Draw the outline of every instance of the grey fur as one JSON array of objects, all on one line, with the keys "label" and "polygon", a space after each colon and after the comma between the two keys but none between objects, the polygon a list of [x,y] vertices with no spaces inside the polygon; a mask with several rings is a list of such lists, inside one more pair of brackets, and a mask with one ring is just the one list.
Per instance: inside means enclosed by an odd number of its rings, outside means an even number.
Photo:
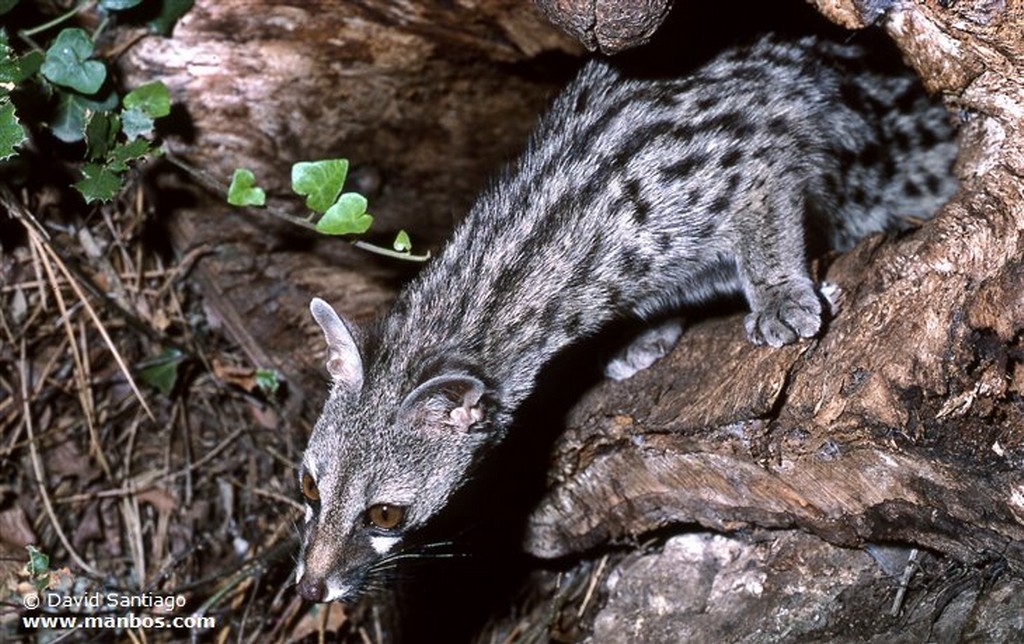
[{"label": "grey fur", "polygon": [[[299,592],[310,600],[348,599],[394,557],[402,557],[402,537],[436,515],[486,449],[501,441],[543,366],[558,352],[618,318],[653,316],[726,293],[742,292],[752,308],[744,326],[752,343],[778,346],[815,335],[821,329],[822,303],[808,272],[805,238],[813,234],[841,251],[868,233],[896,228],[902,216],[928,217],[956,188],[949,172],[956,148],[945,110],[928,100],[910,74],[891,76],[869,70],[861,49],[805,39],[788,43],[766,38],[748,47],[727,51],[689,77],[677,80],[629,80],[603,62],[589,62],[544,117],[521,158],[482,194],[446,248],[402,293],[391,312],[359,341],[326,303],[315,299],[312,308],[330,346],[329,367],[334,383],[303,460],[302,473],[315,479],[320,501],[309,503],[298,570]],[[403,525],[391,531],[368,526],[366,508],[382,503],[407,508]]]}]

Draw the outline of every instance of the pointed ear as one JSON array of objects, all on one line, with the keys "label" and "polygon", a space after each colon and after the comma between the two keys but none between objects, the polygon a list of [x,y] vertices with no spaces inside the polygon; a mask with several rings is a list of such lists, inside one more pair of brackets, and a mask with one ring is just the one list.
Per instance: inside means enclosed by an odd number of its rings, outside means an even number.
[{"label": "pointed ear", "polygon": [[358,347],[347,324],[328,303],[319,298],[314,298],[310,304],[310,312],[323,331],[328,348],[326,367],[334,382],[342,385],[351,390],[361,389],[363,382],[363,366]]},{"label": "pointed ear", "polygon": [[415,388],[405,399],[399,409],[399,415],[410,413],[419,413],[432,416],[440,412],[440,424],[463,432],[481,428],[489,421],[486,403],[487,386],[478,378],[464,374],[447,374],[432,378]]}]

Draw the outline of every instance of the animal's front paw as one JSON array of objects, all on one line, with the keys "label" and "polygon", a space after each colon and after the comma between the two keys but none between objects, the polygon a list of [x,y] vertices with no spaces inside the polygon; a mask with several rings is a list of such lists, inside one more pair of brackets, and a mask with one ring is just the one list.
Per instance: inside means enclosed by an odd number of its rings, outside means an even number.
[{"label": "animal's front paw", "polygon": [[822,316],[822,302],[810,284],[797,286],[777,287],[768,293],[764,305],[748,314],[745,320],[745,328],[749,340],[755,344],[778,347],[795,342],[801,338],[809,338],[815,336],[821,328]]},{"label": "animal's front paw", "polygon": [[647,368],[656,361],[670,352],[677,342],[683,330],[682,321],[673,319],[646,330],[634,339],[627,347],[622,350],[611,360],[605,365],[605,375],[614,380],[623,380],[631,377],[637,372]]}]

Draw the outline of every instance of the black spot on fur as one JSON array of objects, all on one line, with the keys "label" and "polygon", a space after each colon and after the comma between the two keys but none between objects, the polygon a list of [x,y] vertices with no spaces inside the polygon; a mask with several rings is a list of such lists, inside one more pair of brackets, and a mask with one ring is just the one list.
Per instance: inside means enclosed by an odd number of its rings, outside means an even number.
[{"label": "black spot on fur", "polygon": [[854,203],[861,204],[865,203],[866,199],[866,195],[865,191],[863,187],[858,185],[852,190],[851,195],[851,199]]},{"label": "black spot on fur", "polygon": [[906,132],[897,130],[897,131],[893,133],[893,141],[897,149],[904,153],[910,150],[911,144],[909,137]]},{"label": "black spot on fur", "polygon": [[905,194],[912,197],[917,197],[922,195],[921,191],[919,187],[912,181],[909,179],[904,182],[903,187]]},{"label": "black spot on fur", "polygon": [[933,146],[938,142],[938,138],[933,130],[924,123],[918,123],[916,129],[917,134],[920,145],[924,147],[929,148]]},{"label": "black spot on fur", "polygon": [[664,179],[669,180],[685,178],[692,174],[693,172],[706,162],[707,157],[703,154],[693,154],[693,155],[680,159],[669,165],[662,168],[660,171]]},{"label": "black spot on fur", "polygon": [[726,169],[731,168],[741,161],[743,157],[743,152],[738,148],[733,148],[724,154],[719,160],[719,164],[721,168]]},{"label": "black spot on fur", "polygon": [[590,92],[588,88],[583,88],[576,99],[574,109],[576,113],[581,114],[586,112],[589,102]]},{"label": "black spot on fur", "polygon": [[716,213],[722,213],[728,210],[731,204],[731,195],[721,195],[712,202],[711,207],[712,211]]},{"label": "black spot on fur", "polygon": [[866,166],[874,166],[880,162],[883,152],[881,146],[876,143],[870,143],[863,147],[857,157],[857,159],[860,164]]},{"label": "black spot on fur", "polygon": [[698,111],[706,111],[714,107],[719,103],[720,97],[716,95],[710,95],[706,96],[703,96],[695,101],[695,106]]},{"label": "black spot on fur", "polygon": [[731,132],[746,121],[743,113],[736,111],[719,114],[704,121],[701,125],[702,130],[719,130]]},{"label": "black spot on fur", "polygon": [[641,185],[639,180],[634,178],[627,181],[624,187],[625,191],[625,196],[631,207],[630,211],[635,221],[639,225],[644,225],[648,220],[652,208],[650,202],[642,198],[641,193]]}]

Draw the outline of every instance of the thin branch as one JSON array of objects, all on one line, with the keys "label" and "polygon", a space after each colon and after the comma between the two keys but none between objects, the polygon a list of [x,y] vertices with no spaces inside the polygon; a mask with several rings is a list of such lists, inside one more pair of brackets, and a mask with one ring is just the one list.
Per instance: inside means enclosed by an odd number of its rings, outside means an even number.
[{"label": "thin branch", "polygon": [[81,568],[90,574],[98,578],[102,578],[101,573],[84,561],[69,541],[58,520],[45,483],[46,479],[44,470],[38,450],[32,419],[28,382],[29,378],[26,343],[24,339],[20,342],[20,359],[19,364],[21,392],[23,404],[23,419],[28,438],[28,445],[34,473],[40,497],[46,514],[58,538],[73,561]]},{"label": "thin branch", "polygon": [[[227,194],[228,187],[207,173],[193,166],[169,151],[165,151],[165,158],[174,165],[188,174],[200,185],[215,194],[222,197]],[[407,261],[424,262],[431,258],[430,252],[420,255],[414,255],[408,252],[400,252],[370,243],[358,240],[348,241],[352,246],[368,252],[392,258]],[[265,212],[271,216],[287,223],[317,234],[322,235],[311,221],[295,216],[276,208],[266,207]]]}]

